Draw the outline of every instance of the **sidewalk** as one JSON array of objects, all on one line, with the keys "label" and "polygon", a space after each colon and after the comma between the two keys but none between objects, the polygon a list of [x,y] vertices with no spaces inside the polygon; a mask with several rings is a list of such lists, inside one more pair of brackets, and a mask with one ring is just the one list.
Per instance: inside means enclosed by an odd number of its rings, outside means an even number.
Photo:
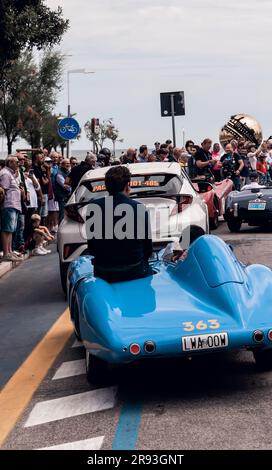
[{"label": "sidewalk", "polygon": [[18,266],[27,259],[30,257],[29,253],[27,253],[24,257],[22,261],[9,262],[7,261],[1,261],[1,257],[0,260],[0,279],[10,271]]}]

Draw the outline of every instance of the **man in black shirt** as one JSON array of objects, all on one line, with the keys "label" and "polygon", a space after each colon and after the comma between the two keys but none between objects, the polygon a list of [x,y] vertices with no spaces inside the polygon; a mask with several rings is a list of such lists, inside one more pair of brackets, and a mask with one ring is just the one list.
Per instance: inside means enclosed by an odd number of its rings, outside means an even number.
[{"label": "man in black shirt", "polygon": [[194,157],[196,166],[197,174],[197,176],[212,176],[211,170],[213,167],[217,162],[216,160],[213,160],[210,151],[212,145],[212,141],[208,138],[202,142],[201,147],[196,153]]},{"label": "man in black shirt", "polygon": [[82,177],[86,172],[95,168],[96,168],[96,166],[97,158],[95,154],[91,153],[86,156],[85,161],[83,161],[78,165],[72,167],[71,171],[65,182],[67,185],[71,186],[73,192],[75,190]]},{"label": "man in black shirt", "polygon": [[[152,244],[150,224],[147,210],[144,205],[134,200],[129,197],[130,191],[129,182],[130,184],[131,174],[128,168],[123,166],[114,166],[107,171],[105,178],[105,185],[108,192],[109,196],[93,201],[88,208],[90,218],[86,221],[89,253],[94,256],[94,274],[110,282],[117,282],[145,277],[152,274],[148,264],[148,260],[152,253]],[[93,232],[88,232],[88,227],[93,228]]]},{"label": "man in black shirt", "polygon": [[234,152],[232,144],[227,144],[225,148],[225,154],[221,157],[220,161],[221,161],[223,165],[222,170],[224,177],[230,177],[234,184],[235,190],[240,191],[241,182],[240,181],[240,176],[241,172],[244,167],[244,163],[242,158],[239,154]]}]

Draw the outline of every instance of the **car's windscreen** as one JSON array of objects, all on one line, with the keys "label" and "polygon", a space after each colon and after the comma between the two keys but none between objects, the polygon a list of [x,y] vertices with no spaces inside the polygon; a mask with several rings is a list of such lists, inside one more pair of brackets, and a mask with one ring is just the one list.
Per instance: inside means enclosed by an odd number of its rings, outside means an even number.
[{"label": "car's windscreen", "polygon": [[[131,192],[130,197],[152,197],[166,194],[167,195],[175,195],[180,193],[183,182],[183,178],[176,175],[166,174],[150,174],[146,175],[133,175],[130,182]],[[87,180],[83,181],[77,190],[76,195],[76,202],[83,202],[109,195],[106,189],[104,179],[98,179],[96,180]]]}]

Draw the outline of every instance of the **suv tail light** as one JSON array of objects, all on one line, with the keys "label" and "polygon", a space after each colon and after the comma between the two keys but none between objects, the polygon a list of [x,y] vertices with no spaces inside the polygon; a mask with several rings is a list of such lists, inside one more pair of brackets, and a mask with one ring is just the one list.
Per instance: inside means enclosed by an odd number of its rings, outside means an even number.
[{"label": "suv tail light", "polygon": [[180,197],[177,203],[174,207],[171,213],[171,216],[175,215],[181,212],[192,203],[193,199],[194,198],[190,195],[186,195]]},{"label": "suv tail light", "polygon": [[76,222],[81,223],[83,224],[84,222],[83,218],[81,216],[78,211],[78,210],[81,206],[77,204],[73,204],[65,207],[65,212],[67,216],[67,217]]}]

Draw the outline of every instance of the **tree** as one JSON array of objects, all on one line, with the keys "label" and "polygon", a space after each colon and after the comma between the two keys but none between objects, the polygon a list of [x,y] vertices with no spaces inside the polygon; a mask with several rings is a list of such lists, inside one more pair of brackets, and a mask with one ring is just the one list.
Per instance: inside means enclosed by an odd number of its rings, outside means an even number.
[{"label": "tree", "polygon": [[68,28],[70,22],[62,18],[62,10],[60,7],[54,11],[46,6],[44,0],[0,0],[0,74],[3,75],[7,67],[11,66],[14,61],[18,59],[23,51],[27,49],[30,50],[34,48],[41,49],[48,46],[50,47],[59,43],[63,35]]},{"label": "tree", "polygon": [[112,118],[108,120],[108,127],[106,131],[107,138],[112,141],[113,149],[113,154],[115,157],[115,152],[116,142],[123,142],[124,140],[123,138],[119,138],[119,136],[120,132],[118,128],[117,129],[113,123],[113,119]]},{"label": "tree", "polygon": [[[94,144],[95,150],[97,154],[104,146],[104,142],[108,139],[112,140],[113,144],[114,151],[115,153],[115,143],[118,138],[119,134],[119,130],[115,128],[112,118],[103,121],[98,126],[94,126],[98,129],[94,129],[91,121],[87,121],[84,126],[87,138]],[[123,138],[118,141],[123,142]]]},{"label": "tree", "polygon": [[41,131],[43,146],[45,148],[50,152],[53,148],[56,151],[59,146],[63,149],[66,147],[66,142],[59,136],[58,131],[58,127],[60,116],[53,114],[48,114],[43,118],[42,122]]},{"label": "tree", "polygon": [[46,51],[43,55],[39,64],[35,63],[33,56],[31,52],[26,52],[22,58],[14,62],[5,72],[5,80],[0,81],[0,134],[6,136],[8,147],[8,153],[12,153],[12,145],[20,135],[27,140],[32,147],[39,147],[41,139],[42,127],[43,118],[49,114],[56,103],[57,93],[60,89],[63,58],[59,52]]},{"label": "tree", "polygon": [[23,60],[15,62],[5,75],[5,80],[0,81],[0,134],[5,135],[7,139],[8,153],[11,153],[13,144],[21,133],[24,124],[31,114],[31,110],[29,106],[29,96],[28,89],[32,88],[33,82],[33,76],[34,64],[30,53],[26,53]]},{"label": "tree", "polygon": [[[59,52],[47,51],[42,57],[40,64],[36,67],[34,85],[31,91],[31,101],[32,117],[25,122],[21,135],[32,147],[40,147],[42,136],[45,129],[44,121],[48,120],[57,101],[57,93],[61,88],[61,84],[63,68],[63,57]],[[44,141],[43,144],[45,146]]]}]

